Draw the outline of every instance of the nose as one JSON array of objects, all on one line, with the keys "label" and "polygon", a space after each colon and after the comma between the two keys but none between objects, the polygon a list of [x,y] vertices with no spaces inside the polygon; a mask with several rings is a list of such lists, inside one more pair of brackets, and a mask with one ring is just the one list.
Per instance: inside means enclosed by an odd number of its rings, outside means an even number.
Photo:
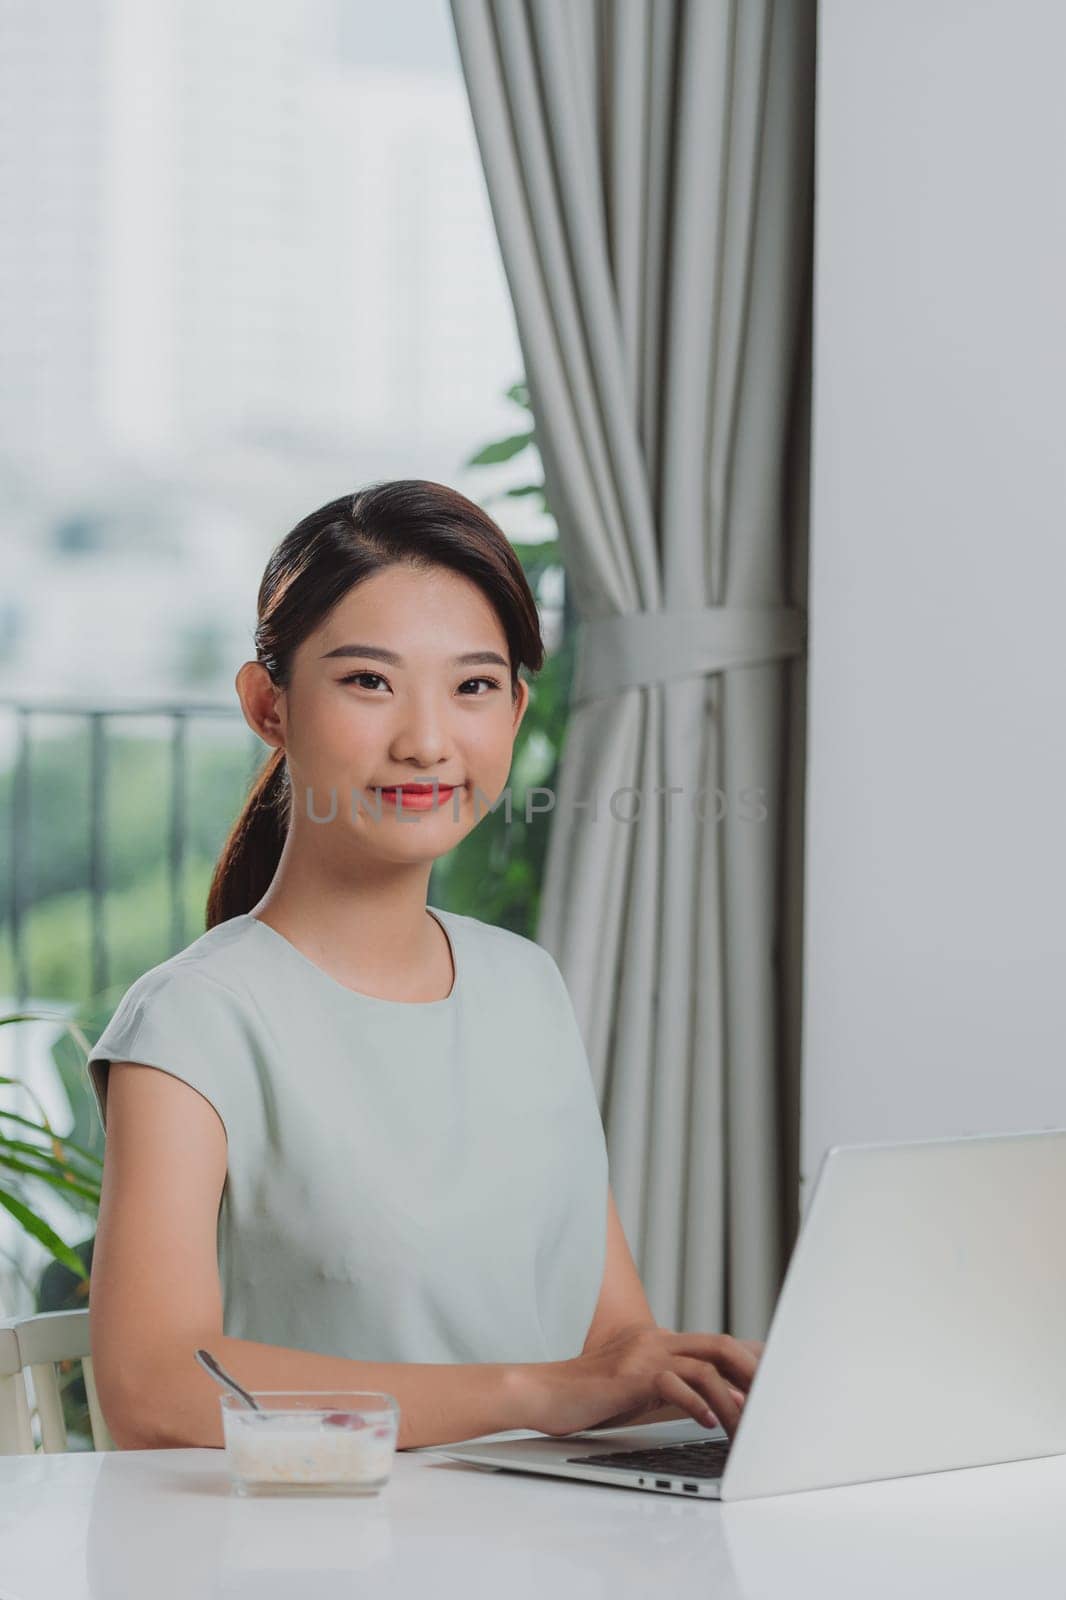
[{"label": "nose", "polygon": [[417,766],[418,775],[429,781],[433,778],[433,769],[450,760],[451,743],[446,726],[446,721],[432,692],[414,693],[403,699],[398,724],[390,745],[390,754],[393,760]]}]

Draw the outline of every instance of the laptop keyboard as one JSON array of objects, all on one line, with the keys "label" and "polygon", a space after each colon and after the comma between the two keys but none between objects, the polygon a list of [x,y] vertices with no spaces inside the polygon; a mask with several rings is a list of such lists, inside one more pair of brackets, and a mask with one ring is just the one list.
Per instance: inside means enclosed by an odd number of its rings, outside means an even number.
[{"label": "laptop keyboard", "polygon": [[567,1464],[588,1464],[624,1470],[658,1473],[665,1472],[693,1479],[717,1479],[722,1475],[732,1440],[697,1440],[675,1445],[666,1445],[640,1450],[617,1450],[566,1458]]}]

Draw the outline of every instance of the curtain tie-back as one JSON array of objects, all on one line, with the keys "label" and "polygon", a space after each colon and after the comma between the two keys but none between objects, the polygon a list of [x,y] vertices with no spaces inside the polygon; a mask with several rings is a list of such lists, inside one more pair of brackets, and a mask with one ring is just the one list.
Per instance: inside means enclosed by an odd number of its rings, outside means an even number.
[{"label": "curtain tie-back", "polygon": [[803,654],[806,644],[807,614],[791,608],[745,608],[728,606],[686,610],[628,613],[579,621],[576,630],[576,654],[571,706],[628,689],[686,677],[697,677],[737,667],[759,665]]}]

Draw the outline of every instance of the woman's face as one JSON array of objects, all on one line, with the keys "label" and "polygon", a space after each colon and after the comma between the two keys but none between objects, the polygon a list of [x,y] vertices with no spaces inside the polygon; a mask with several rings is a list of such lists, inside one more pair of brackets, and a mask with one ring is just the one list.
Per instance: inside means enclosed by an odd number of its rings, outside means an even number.
[{"label": "woman's face", "polygon": [[[419,569],[397,564],[356,585],[296,651],[288,690],[273,690],[299,825],[351,843],[353,835],[375,853],[397,861],[432,860],[457,845],[500,797],[509,777],[515,737],[528,704],[528,685],[519,679],[517,699],[512,699],[508,641],[494,609],[476,584],[447,568]],[[396,787],[435,781],[439,790],[414,805]],[[331,816],[336,791],[335,815],[329,824],[309,820]]]}]

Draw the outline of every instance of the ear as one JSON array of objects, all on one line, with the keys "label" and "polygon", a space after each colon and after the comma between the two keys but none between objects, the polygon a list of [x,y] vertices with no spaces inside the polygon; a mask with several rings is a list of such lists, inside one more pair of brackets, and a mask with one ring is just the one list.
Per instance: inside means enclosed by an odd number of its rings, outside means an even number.
[{"label": "ear", "polygon": [[517,681],[516,690],[513,702],[514,707],[512,735],[516,737],[529,705],[530,695],[529,683],[520,676]]},{"label": "ear", "polygon": [[285,709],[284,692],[275,685],[264,665],[257,661],[245,661],[237,672],[235,686],[247,724],[264,742],[276,748],[285,749]]}]

